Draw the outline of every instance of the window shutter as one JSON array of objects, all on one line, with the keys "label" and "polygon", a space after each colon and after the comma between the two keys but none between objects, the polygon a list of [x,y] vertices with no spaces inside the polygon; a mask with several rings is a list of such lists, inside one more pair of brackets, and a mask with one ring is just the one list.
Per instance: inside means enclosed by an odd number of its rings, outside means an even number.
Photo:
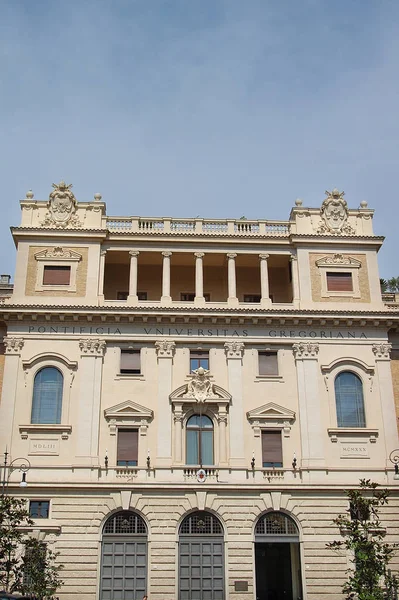
[{"label": "window shutter", "polygon": [[262,431],[262,460],[263,466],[273,466],[282,467],[282,444],[281,431]]},{"label": "window shutter", "polygon": [[128,461],[137,463],[138,459],[138,429],[119,429],[118,432],[117,457],[117,461]]},{"label": "window shutter", "polygon": [[259,376],[278,376],[278,369],[277,352],[258,352],[259,366]]},{"label": "window shutter", "polygon": [[352,274],[343,272],[342,273],[338,272],[332,273],[334,272],[327,272],[327,291],[353,291]]},{"label": "window shutter", "polygon": [[121,354],[120,373],[129,373],[140,374],[141,370],[140,363],[140,350],[121,350]]},{"label": "window shutter", "polygon": [[49,265],[44,267],[43,278],[43,285],[70,285],[70,278],[71,266],[53,266]]}]

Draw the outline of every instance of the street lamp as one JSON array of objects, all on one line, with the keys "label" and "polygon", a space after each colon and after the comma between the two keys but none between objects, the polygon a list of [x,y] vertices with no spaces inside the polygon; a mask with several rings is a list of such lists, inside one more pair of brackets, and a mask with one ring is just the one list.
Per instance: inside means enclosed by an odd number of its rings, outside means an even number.
[{"label": "street lamp", "polygon": [[394,479],[395,479],[399,480],[399,449],[395,449],[390,453],[389,457],[390,463],[391,461],[394,465]]},{"label": "street lamp", "polygon": [[30,461],[26,458],[22,457],[15,458],[8,464],[8,455],[7,448],[4,453],[3,471],[2,486],[2,495],[5,495],[7,489],[10,476],[13,471],[18,469],[22,474],[21,482],[19,483],[20,487],[27,487],[26,474],[31,467]]}]

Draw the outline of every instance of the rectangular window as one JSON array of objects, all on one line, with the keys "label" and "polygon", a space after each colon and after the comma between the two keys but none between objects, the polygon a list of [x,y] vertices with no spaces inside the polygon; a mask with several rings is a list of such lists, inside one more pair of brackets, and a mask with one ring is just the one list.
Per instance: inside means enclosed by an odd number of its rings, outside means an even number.
[{"label": "rectangular window", "polygon": [[129,293],[126,291],[118,291],[117,294],[117,300],[121,300],[126,301],[128,297]]},{"label": "rectangular window", "polygon": [[147,292],[145,291],[140,291],[142,292],[137,292],[138,300],[144,301],[147,300]]},{"label": "rectangular window", "polygon": [[128,467],[133,466],[137,466],[138,462],[138,429],[118,429],[117,454],[117,466],[123,466]]},{"label": "rectangular window", "polygon": [[352,273],[342,272],[326,272],[327,284],[327,290],[329,291],[344,292],[349,291],[349,292],[353,291]]},{"label": "rectangular window", "polygon": [[273,352],[259,351],[258,354],[259,372],[259,376],[269,377],[278,376],[278,365],[277,352]]},{"label": "rectangular window", "polygon": [[261,295],[257,294],[244,294],[243,300],[244,298],[244,303],[259,303],[261,300]]},{"label": "rectangular window", "polygon": [[71,266],[56,266],[48,265],[44,266],[43,275],[43,285],[70,285]]},{"label": "rectangular window", "polygon": [[30,501],[29,506],[29,514],[31,518],[36,519],[47,519],[49,516],[49,511],[50,501]]},{"label": "rectangular window", "polygon": [[[193,292],[183,293],[185,292],[180,292],[180,301],[183,302],[194,302],[195,297],[195,293]],[[209,302],[211,298],[210,294],[204,294],[205,302]]]},{"label": "rectangular window", "polygon": [[125,374],[141,374],[141,369],[140,350],[122,349],[121,350],[120,373]]},{"label": "rectangular window", "polygon": [[263,467],[283,467],[282,448],[282,442],[281,431],[268,431],[262,430],[262,463]]},{"label": "rectangular window", "polygon": [[191,372],[201,367],[209,371],[209,351],[200,351],[194,350],[190,352],[190,372]]}]

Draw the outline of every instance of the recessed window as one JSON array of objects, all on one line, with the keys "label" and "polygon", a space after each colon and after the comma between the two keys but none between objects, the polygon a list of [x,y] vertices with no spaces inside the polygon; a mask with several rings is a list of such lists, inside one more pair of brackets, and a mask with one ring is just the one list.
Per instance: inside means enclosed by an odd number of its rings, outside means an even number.
[{"label": "recessed window", "polygon": [[351,428],[366,427],[362,380],[354,373],[345,371],[338,374],[335,380],[335,394],[337,418],[337,426]]},{"label": "recessed window", "polygon": [[283,467],[282,448],[282,442],[281,431],[272,430],[268,431],[262,430],[262,463],[263,467]]},{"label": "recessed window", "polygon": [[141,301],[146,301],[147,299],[147,292],[145,291],[137,292],[138,300]]},{"label": "recessed window", "polygon": [[117,300],[119,300],[126,301],[128,297],[129,293],[126,291],[118,291],[117,294]]},{"label": "recessed window", "polygon": [[258,351],[258,369],[259,376],[268,377],[278,376],[278,359],[277,352]]},{"label": "recessed window", "polygon": [[36,374],[34,381],[31,420],[31,424],[57,424],[61,423],[62,400],[63,394],[63,375],[56,367],[45,367]]},{"label": "recessed window", "polygon": [[367,500],[365,501],[360,499],[357,503],[350,502],[349,509],[350,517],[352,521],[366,521],[370,520],[370,508],[367,504]]},{"label": "recessed window", "polygon": [[[180,293],[180,300],[184,302],[193,302],[196,296],[195,293]],[[210,294],[208,293],[204,293],[203,296],[205,300],[205,301],[209,302],[210,300]]]},{"label": "recessed window", "polygon": [[352,273],[346,272],[326,272],[327,286],[327,291],[342,292],[352,292],[353,288]]},{"label": "recessed window", "polygon": [[186,430],[187,435],[186,440],[186,459],[188,465],[214,465],[213,452],[213,424],[210,418],[205,415],[194,415],[188,419]]},{"label": "recessed window", "polygon": [[50,501],[30,501],[29,506],[29,514],[31,518],[36,519],[46,519],[49,517],[49,513]]},{"label": "recessed window", "polygon": [[200,351],[194,350],[190,352],[190,372],[191,372],[201,367],[209,371],[209,351]]},{"label": "recessed window", "polygon": [[121,349],[120,372],[122,374],[141,374],[141,369],[140,350],[126,349]]},{"label": "recessed window", "polygon": [[261,300],[261,295],[257,294],[244,294],[243,299],[244,303],[259,303]]},{"label": "recessed window", "polygon": [[138,429],[118,429],[117,454],[117,466],[124,466],[126,467],[137,466],[138,462]]},{"label": "recessed window", "polygon": [[43,285],[56,286],[60,285],[64,285],[69,286],[70,282],[71,270],[71,266],[51,265],[45,265],[43,271]]}]

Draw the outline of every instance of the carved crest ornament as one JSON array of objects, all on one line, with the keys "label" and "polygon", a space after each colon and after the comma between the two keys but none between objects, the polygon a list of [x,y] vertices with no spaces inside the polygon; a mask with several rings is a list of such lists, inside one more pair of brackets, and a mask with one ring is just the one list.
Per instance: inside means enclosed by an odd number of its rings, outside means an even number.
[{"label": "carved crest ornament", "polygon": [[53,190],[49,195],[48,210],[42,225],[60,228],[72,227],[77,228],[83,227],[76,213],[77,207],[77,201],[71,189],[73,184],[66,184],[63,180],[58,184],[52,184]]},{"label": "carved crest ornament", "polygon": [[323,202],[320,212],[321,218],[317,231],[318,234],[355,235],[355,230],[348,224],[348,214],[347,202],[343,199],[344,193],[335,188],[331,192],[326,191],[327,198]]},{"label": "carved crest ornament", "polygon": [[210,371],[203,368],[204,367],[200,367],[193,371],[194,376],[192,380],[188,383],[187,388],[187,393],[182,397],[187,398],[192,398],[201,403],[204,402],[208,398],[214,397],[215,395],[212,384],[209,379],[210,375],[209,376]]}]

